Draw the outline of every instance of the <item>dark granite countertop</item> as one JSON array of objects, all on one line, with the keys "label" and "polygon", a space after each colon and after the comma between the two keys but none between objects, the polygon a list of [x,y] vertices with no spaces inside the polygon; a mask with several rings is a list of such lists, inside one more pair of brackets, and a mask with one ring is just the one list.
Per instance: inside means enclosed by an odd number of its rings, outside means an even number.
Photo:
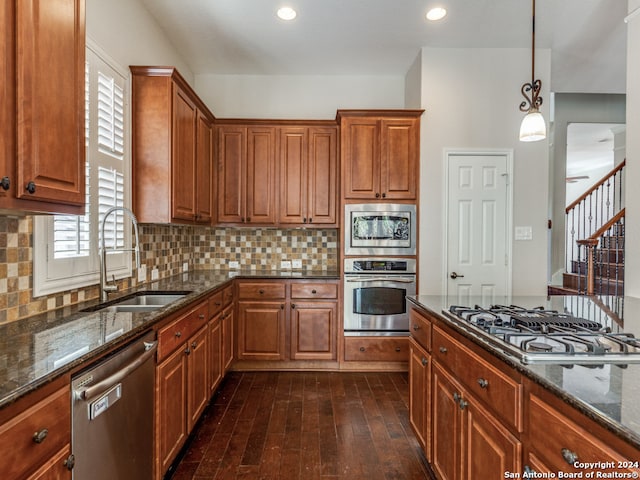
[{"label": "dark granite countertop", "polygon": [[224,286],[234,278],[293,279],[321,279],[334,280],[340,278],[338,271],[283,271],[255,270],[196,270],[144,285],[140,288],[120,292],[118,297],[142,291],[189,292],[185,297],[153,312],[141,313],[100,311],[82,312],[100,303],[96,300],[70,307],[66,307],[0,326],[0,408],[4,408],[19,398],[62,375],[100,358],[101,354],[123,345],[148,331],[154,324],[191,303],[208,296],[211,292]]},{"label": "dark granite countertop", "polygon": [[550,308],[597,321],[617,332],[633,333],[636,337],[640,337],[640,299],[627,297],[597,297],[557,296],[505,297],[494,299],[489,303],[479,298],[466,299],[463,303],[456,297],[416,295],[408,298],[412,303],[436,315],[451,327],[504,361],[531,379],[557,395],[566,402],[636,447],[640,447],[640,364],[614,365],[607,364],[596,367],[574,365],[569,368],[558,364],[524,364],[514,357],[488,344],[475,334],[472,328],[458,325],[441,312],[453,305],[478,305],[485,307],[495,304]]}]

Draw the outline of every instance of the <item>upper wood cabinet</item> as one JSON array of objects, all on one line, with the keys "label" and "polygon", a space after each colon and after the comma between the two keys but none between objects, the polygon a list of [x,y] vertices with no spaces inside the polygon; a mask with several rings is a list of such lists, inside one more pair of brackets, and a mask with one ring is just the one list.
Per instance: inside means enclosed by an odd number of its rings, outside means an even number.
[{"label": "upper wood cabinet", "polygon": [[336,209],[338,181],[337,176],[337,127],[315,127],[293,126],[280,128],[278,148],[279,156],[280,201],[278,223],[285,225],[336,226]]},{"label": "upper wood cabinet", "polygon": [[79,214],[84,213],[85,193],[85,136],[84,131],[85,103],[84,99],[85,41],[85,0],[59,0],[55,2],[40,0],[11,1],[3,2],[0,13],[0,88],[2,95],[0,111],[0,209]]},{"label": "upper wood cabinet", "polygon": [[420,118],[423,110],[378,111],[338,110],[338,117],[341,133],[341,160],[343,184],[342,197],[346,199],[378,201],[391,200],[418,200],[419,168]]},{"label": "upper wood cabinet", "polygon": [[133,128],[132,189],[134,212],[140,222],[161,223],[210,224],[212,220],[213,196],[212,157],[213,147],[212,124],[214,117],[175,68],[132,66],[132,124]]},{"label": "upper wood cabinet", "polygon": [[275,182],[276,171],[275,156],[276,133],[275,128],[266,126],[218,125],[218,164],[217,168],[218,186],[218,209],[217,222],[227,224],[250,224],[273,225],[276,219],[275,202],[276,187]]}]

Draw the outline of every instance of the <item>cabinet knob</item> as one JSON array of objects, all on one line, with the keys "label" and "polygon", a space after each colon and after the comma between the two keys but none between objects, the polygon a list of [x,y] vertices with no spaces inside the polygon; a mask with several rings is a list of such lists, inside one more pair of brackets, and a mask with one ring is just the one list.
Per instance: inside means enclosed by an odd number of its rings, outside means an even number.
[{"label": "cabinet knob", "polygon": [[199,319],[204,319],[205,317],[205,315],[203,314],[199,314]]},{"label": "cabinet knob", "polygon": [[386,198],[386,193],[382,193],[382,198]]},{"label": "cabinet knob", "polygon": [[453,397],[454,402],[458,403],[461,399],[462,398],[461,395],[456,392],[454,392]]},{"label": "cabinet knob", "polygon": [[485,389],[488,387],[489,383],[486,379],[482,378],[479,378],[478,377],[477,382],[481,388]]},{"label": "cabinet knob", "polygon": [[42,429],[41,431],[35,432],[32,438],[35,443],[40,444],[45,440],[48,434],[48,430],[46,429]]},{"label": "cabinet knob", "polygon": [[215,305],[219,307],[220,306],[223,304],[220,302],[215,302]]},{"label": "cabinet knob", "polygon": [[375,195],[376,198],[380,198],[380,195],[377,191]]},{"label": "cabinet knob", "polygon": [[36,186],[35,182],[31,181],[29,182],[28,182],[25,188],[28,193],[33,194],[36,192]]},{"label": "cabinet knob", "polygon": [[281,310],[284,310],[285,306],[284,304],[281,304]]},{"label": "cabinet knob", "polygon": [[174,335],[175,335],[176,338],[180,338],[182,335],[183,334],[179,331],[176,331]]},{"label": "cabinet knob", "polygon": [[311,293],[314,294],[318,293],[317,292],[316,289],[313,289]]},{"label": "cabinet knob", "polygon": [[439,348],[440,353],[445,354],[446,354],[448,350],[447,349],[447,348],[442,346],[440,347]]},{"label": "cabinet knob", "polygon": [[[525,465],[524,468],[524,473],[531,474],[537,473],[536,471],[527,465]],[[531,478],[533,478],[532,476]]]},{"label": "cabinet knob", "polygon": [[468,406],[468,402],[464,400],[461,398],[459,402],[458,401],[459,407],[462,411],[463,410]]},{"label": "cabinet knob", "polygon": [[246,221],[249,222],[251,222],[251,217],[247,217]]},{"label": "cabinet knob", "polygon": [[0,182],[0,187],[1,185],[2,189],[6,191],[9,190],[10,186],[10,180],[8,176],[4,176]]},{"label": "cabinet knob", "polygon": [[401,350],[401,348],[400,347],[396,347],[395,350],[396,352],[400,352]]},{"label": "cabinet knob", "polygon": [[312,223],[313,221],[314,220],[310,217],[309,219],[309,223]]},{"label": "cabinet knob", "polygon": [[414,331],[416,331],[420,329],[420,326],[418,324],[414,324],[412,328],[413,328]]},{"label": "cabinet knob", "polygon": [[303,223],[307,223],[307,218],[305,217],[303,217]]},{"label": "cabinet knob", "polygon": [[291,304],[291,308],[294,309],[296,308],[296,305],[295,304]]},{"label": "cabinet knob", "polygon": [[578,461],[578,455],[570,450],[564,447],[561,451],[562,456],[566,462],[570,465],[574,465],[573,464]]},{"label": "cabinet knob", "polygon": [[365,347],[360,347],[359,350],[361,352],[365,352],[366,348],[365,350]]},{"label": "cabinet knob", "polygon": [[193,341],[191,345],[192,349],[195,350],[197,346],[197,342],[195,341]]},{"label": "cabinet knob", "polygon": [[422,365],[425,366],[428,364],[428,361],[424,356],[421,360]]},{"label": "cabinet knob", "polygon": [[64,466],[70,471],[74,468],[75,464],[75,458],[73,454],[72,454],[68,456],[63,463]]},{"label": "cabinet knob", "polygon": [[188,346],[185,350],[185,354],[188,355],[190,355],[191,351],[189,347]]},{"label": "cabinet knob", "polygon": [[260,295],[264,294],[264,290],[262,289],[260,289],[259,292],[259,294],[262,294]]}]

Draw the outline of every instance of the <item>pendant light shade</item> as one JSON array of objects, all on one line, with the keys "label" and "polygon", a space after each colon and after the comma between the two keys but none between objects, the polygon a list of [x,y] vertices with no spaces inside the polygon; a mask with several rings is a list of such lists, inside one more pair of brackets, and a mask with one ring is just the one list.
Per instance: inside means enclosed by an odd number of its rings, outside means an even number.
[{"label": "pendant light shade", "polygon": [[535,0],[532,0],[532,48],[531,71],[531,82],[522,85],[521,92],[525,99],[519,107],[522,112],[527,112],[521,124],[519,137],[520,141],[529,142],[542,140],[546,138],[546,124],[543,116],[539,111],[539,107],[543,104],[543,99],[539,95],[541,88],[541,80],[535,78]]}]

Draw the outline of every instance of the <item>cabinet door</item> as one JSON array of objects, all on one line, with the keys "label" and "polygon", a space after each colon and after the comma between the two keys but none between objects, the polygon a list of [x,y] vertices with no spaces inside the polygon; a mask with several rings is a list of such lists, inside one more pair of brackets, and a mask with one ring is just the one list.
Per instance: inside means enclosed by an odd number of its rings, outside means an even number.
[{"label": "cabinet door", "polygon": [[308,180],[307,207],[307,219],[309,224],[336,225],[336,209],[338,180],[337,173],[337,130],[333,128],[327,128],[311,127],[309,131]]},{"label": "cabinet door", "polygon": [[16,97],[19,102],[17,106],[17,183],[15,193],[16,197],[65,204],[83,206],[85,201],[85,130],[84,126],[85,108],[84,91],[85,51],[85,21],[84,0],[21,0],[16,2]]},{"label": "cabinet door", "polygon": [[337,320],[337,302],[297,302],[291,304],[291,360],[335,360],[337,351],[336,344],[337,334],[336,330]]},{"label": "cabinet door", "polygon": [[382,119],[381,124],[381,144],[380,181],[381,196],[387,200],[416,199],[419,175],[418,165],[419,161],[419,119]]},{"label": "cabinet door", "polygon": [[186,418],[187,406],[187,371],[184,348],[180,348],[156,368],[156,387],[157,391],[156,402],[156,414],[157,418],[156,425],[157,472],[165,472],[177,454],[187,438],[187,422]]},{"label": "cabinet door", "polygon": [[231,126],[220,126],[218,132],[218,139],[217,150],[218,154],[217,177],[218,182],[217,201],[217,222],[222,223],[241,223],[245,220],[244,200],[245,191],[246,149],[246,139],[247,133],[246,128]]},{"label": "cabinet door", "polygon": [[174,85],[173,110],[172,190],[172,218],[193,221],[196,217],[196,195],[195,180],[196,158],[196,119],[197,111],[195,105],[181,89]]},{"label": "cabinet door", "polygon": [[234,357],[234,308],[232,304],[224,310],[222,317],[222,340],[223,344],[222,348],[223,374],[229,369]]},{"label": "cabinet door", "polygon": [[275,128],[269,127],[252,127],[247,129],[246,185],[246,223],[272,224],[276,221],[275,206],[276,178],[275,159]]},{"label": "cabinet door", "polygon": [[410,395],[410,422],[419,442],[424,450],[427,460],[431,462],[431,374],[430,355],[413,340],[410,340],[410,347],[409,377]]},{"label": "cabinet door", "polygon": [[208,337],[209,347],[208,365],[209,371],[209,383],[210,397],[215,391],[221,382],[223,375],[223,364],[222,325],[222,313],[218,313],[209,323],[209,339]]},{"label": "cabinet door", "polygon": [[470,480],[481,478],[504,478],[505,472],[521,472],[522,443],[498,422],[492,414],[481,406],[475,398],[466,394],[465,398],[463,434],[462,455],[464,459],[464,473],[463,478]]},{"label": "cabinet door", "polygon": [[433,412],[433,435],[432,439],[433,443],[432,466],[439,479],[444,480],[455,480],[461,478],[462,472],[462,465],[460,444],[462,440],[461,417],[461,411],[457,400],[461,394],[461,390],[444,371],[440,368],[438,364],[434,363],[432,372],[433,376]]},{"label": "cabinet door", "polygon": [[192,430],[195,424],[206,406],[210,396],[208,361],[208,326],[206,325],[190,338],[187,344],[187,362],[188,382],[187,405],[188,433]]},{"label": "cabinet door", "polygon": [[27,480],[71,480],[73,472],[66,467],[65,462],[71,455],[71,449],[70,445],[66,445],[65,447],[52,457],[37,471],[27,478]]},{"label": "cabinet door", "polygon": [[14,11],[15,1],[4,1],[0,7],[0,97],[2,101],[0,105],[0,179],[3,183],[0,189],[0,205],[4,206],[7,201],[11,199],[13,190],[15,188],[15,79],[14,45]]},{"label": "cabinet door", "polygon": [[212,125],[208,118],[198,110],[197,119],[196,152],[196,168],[195,172],[196,192],[196,221],[199,223],[210,224],[212,220],[213,204],[213,191],[212,162]]},{"label": "cabinet door", "polygon": [[308,130],[303,127],[290,127],[279,129],[279,166],[280,188],[279,223],[286,224],[302,224],[307,223],[307,192],[308,188],[307,179],[308,157]]},{"label": "cabinet door", "polygon": [[343,168],[343,196],[347,199],[373,199],[380,198],[380,162],[379,139],[379,120],[374,117],[343,118],[341,125],[341,144]]},{"label": "cabinet door", "polygon": [[284,302],[239,302],[238,307],[238,358],[245,360],[285,360],[285,349]]}]

